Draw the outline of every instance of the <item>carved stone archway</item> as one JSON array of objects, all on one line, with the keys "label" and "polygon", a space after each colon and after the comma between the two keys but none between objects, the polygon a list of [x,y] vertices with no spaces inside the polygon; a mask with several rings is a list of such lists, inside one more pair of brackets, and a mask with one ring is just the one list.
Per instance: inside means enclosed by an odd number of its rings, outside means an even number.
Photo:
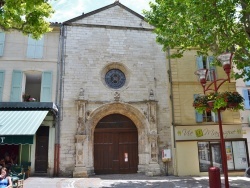
[{"label": "carved stone archway", "polygon": [[112,114],[121,114],[129,118],[133,121],[137,128],[138,132],[138,157],[139,159],[138,172],[143,172],[149,175],[160,175],[160,169],[158,161],[158,149],[157,138],[156,115],[156,103],[151,101],[152,102],[144,103],[148,110],[145,112],[128,103],[117,102],[106,104],[101,105],[97,108],[91,112],[86,113],[86,101],[82,100],[83,101],[78,101],[78,126],[81,126],[78,129],[78,133],[76,136],[76,165],[75,170],[73,174],[74,177],[82,177],[90,175],[94,172],[94,150],[93,146],[94,140],[94,131],[96,126],[101,119],[106,116]]}]

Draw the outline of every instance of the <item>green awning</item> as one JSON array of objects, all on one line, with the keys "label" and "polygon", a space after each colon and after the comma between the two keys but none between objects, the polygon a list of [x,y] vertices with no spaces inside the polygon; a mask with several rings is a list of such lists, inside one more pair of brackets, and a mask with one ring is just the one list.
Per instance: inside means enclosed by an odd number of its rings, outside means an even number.
[{"label": "green awning", "polygon": [[1,136],[0,137],[0,145],[7,144],[33,144],[33,137],[35,136],[31,135],[24,135],[14,136],[10,135],[6,136],[7,135],[3,135]]},{"label": "green awning", "polygon": [[48,112],[49,111],[0,111],[0,137],[5,136],[13,136],[30,135],[34,135],[46,116]]}]

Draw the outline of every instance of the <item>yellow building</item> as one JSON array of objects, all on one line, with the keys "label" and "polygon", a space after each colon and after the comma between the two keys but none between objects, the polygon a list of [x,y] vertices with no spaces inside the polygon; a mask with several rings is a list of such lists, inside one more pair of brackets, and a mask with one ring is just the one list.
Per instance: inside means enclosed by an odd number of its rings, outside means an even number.
[{"label": "yellow building", "polygon": [[[210,64],[214,58],[210,56],[206,57],[197,56],[195,51],[189,51],[184,54],[183,58],[177,59],[169,59],[170,71],[171,75],[170,79],[171,85],[171,94],[173,113],[172,119],[173,125],[173,156],[176,160],[174,162],[174,174],[179,176],[190,175],[207,175],[210,166],[216,166],[222,169],[221,151],[218,118],[218,114],[211,112],[205,112],[202,114],[198,114],[192,105],[194,98],[197,94],[203,94],[203,88],[199,82],[197,77],[194,73],[197,69],[206,68],[210,70],[215,70],[216,78],[228,78],[222,67],[214,67]],[[236,174],[244,174],[244,172],[249,163],[248,157],[247,142],[242,136],[242,131],[239,112],[236,112],[228,109],[221,113],[223,131],[224,135],[228,169],[229,175]],[[231,79],[230,83],[226,82],[220,87],[219,92],[226,91],[236,91],[236,87],[235,80]],[[213,76],[209,72],[207,80],[207,85],[213,80]],[[173,50],[168,53],[173,53]]]}]

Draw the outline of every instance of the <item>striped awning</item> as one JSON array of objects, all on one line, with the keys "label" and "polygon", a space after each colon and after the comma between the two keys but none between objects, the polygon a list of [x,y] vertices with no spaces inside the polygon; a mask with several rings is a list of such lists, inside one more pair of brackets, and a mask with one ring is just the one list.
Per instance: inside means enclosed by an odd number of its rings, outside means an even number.
[{"label": "striped awning", "polygon": [[49,111],[0,111],[0,136],[4,136],[4,135],[8,136],[13,135],[17,136],[26,135],[34,135],[46,116],[48,112]]}]

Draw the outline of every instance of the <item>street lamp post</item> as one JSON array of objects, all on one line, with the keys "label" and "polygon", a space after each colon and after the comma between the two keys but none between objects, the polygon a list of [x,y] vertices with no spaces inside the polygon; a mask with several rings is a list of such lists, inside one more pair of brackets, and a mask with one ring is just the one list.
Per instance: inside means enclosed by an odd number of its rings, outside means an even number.
[{"label": "street lamp post", "polygon": [[[217,58],[221,63],[224,70],[227,75],[227,78],[225,79],[216,79],[216,76],[214,71],[212,72],[213,74],[213,79],[210,84],[209,83],[206,87],[206,84],[208,69],[200,69],[195,72],[196,76],[197,74],[199,78],[199,80],[203,88],[204,94],[208,91],[211,90],[217,93],[221,85],[227,81],[230,82],[230,76],[231,66],[233,55],[233,53],[224,53]],[[222,123],[221,116],[221,110],[219,109],[217,110],[218,116],[219,131],[220,137],[221,152],[222,162],[222,166],[224,174],[225,183],[225,187],[228,188],[229,188],[228,176],[227,159],[226,154],[225,143],[223,133]]]}]

